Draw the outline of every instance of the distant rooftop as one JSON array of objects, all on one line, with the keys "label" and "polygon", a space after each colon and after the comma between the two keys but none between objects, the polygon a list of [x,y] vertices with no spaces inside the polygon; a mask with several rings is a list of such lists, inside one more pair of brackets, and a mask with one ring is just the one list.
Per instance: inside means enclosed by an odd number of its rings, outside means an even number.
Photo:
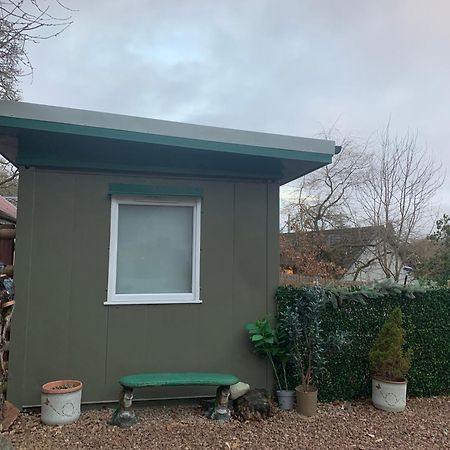
[{"label": "distant rooftop", "polygon": [[0,196],[0,220],[5,221],[5,220],[9,222],[16,222],[17,213],[17,209],[16,206],[15,206],[2,196]]},{"label": "distant rooftop", "polygon": [[[281,233],[281,238],[298,248],[298,252],[302,253],[302,246],[318,237],[327,249],[327,258],[336,265],[347,270],[353,265],[367,248],[376,245],[386,237],[386,231],[384,226],[368,226],[364,227],[343,228],[324,230],[318,232],[314,231],[294,233]],[[281,264],[290,266],[291,262],[286,255],[281,254]]]}]

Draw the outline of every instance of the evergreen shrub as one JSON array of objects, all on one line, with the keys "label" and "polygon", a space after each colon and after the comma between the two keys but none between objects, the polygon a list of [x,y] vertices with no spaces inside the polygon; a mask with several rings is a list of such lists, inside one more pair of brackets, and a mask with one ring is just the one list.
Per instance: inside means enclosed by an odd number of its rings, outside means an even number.
[{"label": "evergreen shrub", "polygon": [[372,375],[386,381],[401,382],[405,380],[410,366],[411,350],[404,352],[403,348],[405,340],[405,331],[403,327],[403,316],[400,307],[396,307],[383,325],[369,354],[369,362]]}]

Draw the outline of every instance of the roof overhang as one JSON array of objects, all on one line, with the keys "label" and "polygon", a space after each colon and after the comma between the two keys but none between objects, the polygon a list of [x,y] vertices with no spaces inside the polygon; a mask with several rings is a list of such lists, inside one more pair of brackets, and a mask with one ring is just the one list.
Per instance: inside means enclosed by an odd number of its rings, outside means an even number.
[{"label": "roof overhang", "polygon": [[[0,101],[0,152],[14,165],[113,170],[118,164],[124,149],[130,149],[134,164],[123,163],[123,170],[133,170],[140,167],[143,172],[153,168],[169,173],[172,160],[176,173],[183,173],[182,163],[177,165],[178,156],[203,161],[204,171],[226,168],[230,176],[235,169],[238,176],[251,175],[253,165],[255,178],[272,178],[283,184],[330,163],[337,149],[333,141],[272,134],[181,123],[106,113],[16,102]],[[105,149],[100,159],[101,147],[112,147],[111,162]],[[80,149],[87,145],[90,149],[88,154]],[[147,163],[139,165],[139,154]],[[151,163],[153,153],[159,164]],[[100,153],[98,158],[94,155],[98,147]],[[196,167],[189,167],[189,173]],[[245,171],[240,170],[241,165]]]}]

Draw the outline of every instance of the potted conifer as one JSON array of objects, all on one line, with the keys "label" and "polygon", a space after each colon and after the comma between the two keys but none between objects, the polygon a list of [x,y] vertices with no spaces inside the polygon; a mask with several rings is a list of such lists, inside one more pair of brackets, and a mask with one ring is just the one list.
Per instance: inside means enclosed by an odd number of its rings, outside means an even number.
[{"label": "potted conifer", "polygon": [[289,410],[293,408],[295,397],[295,390],[289,390],[286,372],[286,366],[289,356],[283,344],[283,336],[279,327],[273,328],[267,318],[263,318],[253,323],[247,324],[246,328],[249,334],[250,339],[254,346],[254,351],[259,354],[263,355],[268,358],[272,366],[277,385],[277,397],[280,408],[284,410]]},{"label": "potted conifer", "polygon": [[369,359],[372,376],[372,401],[375,407],[387,411],[401,411],[405,409],[406,403],[407,382],[406,377],[408,371],[410,367],[411,351],[404,351],[403,348],[405,340],[405,331],[403,327],[403,315],[401,310],[398,306],[391,313],[381,329],[369,354]]}]

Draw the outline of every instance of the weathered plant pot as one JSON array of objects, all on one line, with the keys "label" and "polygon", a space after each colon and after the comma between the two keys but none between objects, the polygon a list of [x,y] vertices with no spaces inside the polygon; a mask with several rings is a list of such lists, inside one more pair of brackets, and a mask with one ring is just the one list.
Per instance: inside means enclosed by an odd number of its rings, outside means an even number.
[{"label": "weathered plant pot", "polygon": [[76,380],[60,380],[47,383],[42,386],[41,395],[41,422],[48,425],[59,425],[68,424],[74,422],[80,417],[81,407],[82,383]]},{"label": "weathered plant pot", "polygon": [[296,409],[299,414],[306,416],[314,416],[317,412],[317,388],[310,386],[306,392],[302,386],[297,386],[295,390],[296,390],[296,394],[297,404]]},{"label": "weathered plant pot", "polygon": [[276,391],[279,407],[283,410],[292,410],[294,407],[294,403],[296,394],[294,390],[278,390]]},{"label": "weathered plant pot", "polygon": [[392,381],[383,380],[373,377],[372,380],[372,401],[375,407],[384,411],[395,412],[403,411],[406,407],[406,403],[407,381],[394,382]]}]

